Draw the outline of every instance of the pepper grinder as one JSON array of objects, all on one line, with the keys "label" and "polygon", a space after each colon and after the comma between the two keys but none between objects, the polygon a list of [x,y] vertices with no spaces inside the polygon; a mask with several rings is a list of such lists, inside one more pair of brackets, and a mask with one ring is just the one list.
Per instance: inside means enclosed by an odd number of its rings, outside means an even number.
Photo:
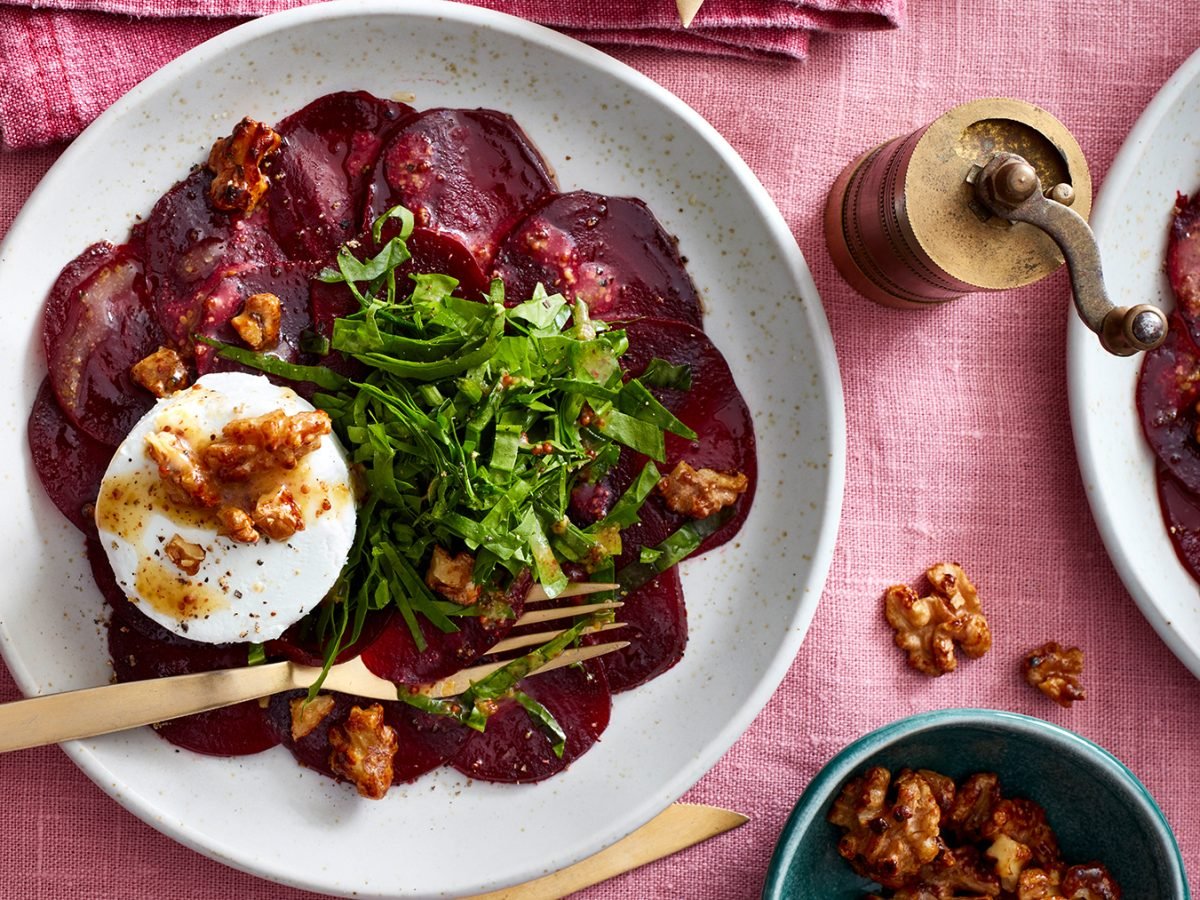
[{"label": "pepper grinder", "polygon": [[1079,144],[1056,117],[1030,103],[1006,98],[987,98],[960,105],[914,133],[896,138],[862,154],[839,175],[828,196],[825,221],[826,239],[834,263],[848,283],[868,299],[891,307],[926,308],[978,291],[999,291],[1034,283],[1068,263],[1076,311],[1109,353],[1124,356],[1155,348],[1165,339],[1168,324],[1163,313],[1153,305],[1114,307],[1105,290],[1099,249],[1086,219],[1092,204],[1092,181]]}]

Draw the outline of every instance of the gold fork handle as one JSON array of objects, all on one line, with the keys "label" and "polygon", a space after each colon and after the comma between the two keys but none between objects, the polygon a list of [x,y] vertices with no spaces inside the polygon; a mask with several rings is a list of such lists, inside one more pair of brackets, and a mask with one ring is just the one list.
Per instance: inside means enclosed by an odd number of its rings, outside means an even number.
[{"label": "gold fork handle", "polygon": [[198,673],[114,684],[99,687],[39,696],[0,705],[0,753],[119,731],[209,710],[278,693],[293,686],[289,663],[283,662],[242,668]]}]

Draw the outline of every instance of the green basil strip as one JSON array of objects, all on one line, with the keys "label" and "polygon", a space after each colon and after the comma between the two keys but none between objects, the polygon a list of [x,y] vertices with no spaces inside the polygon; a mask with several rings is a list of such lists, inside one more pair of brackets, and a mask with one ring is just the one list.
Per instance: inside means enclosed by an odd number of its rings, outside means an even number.
[{"label": "green basil strip", "polygon": [[637,379],[649,387],[667,388],[685,391],[690,391],[692,383],[692,367],[688,364],[675,365],[655,356],[650,360],[642,374]]},{"label": "green basil strip", "polygon": [[540,522],[533,509],[529,508],[514,530],[515,534],[525,539],[529,547],[538,581],[542,586],[548,597],[553,598],[566,588],[568,581],[552,551],[548,540]]},{"label": "green basil strip", "polygon": [[196,340],[216,349],[220,356],[261,371],[293,381],[312,383],[327,390],[342,390],[350,384],[349,380],[326,367],[294,364],[269,354],[265,354],[223,343],[205,336],[195,335]]},{"label": "green basil strip", "polygon": [[697,440],[697,433],[682,422],[666,409],[639,380],[632,380],[622,388],[617,400],[617,406],[623,412],[641,421],[652,424],[661,429],[691,440]]},{"label": "green basil strip", "polygon": [[552,749],[556,757],[561,759],[565,750],[566,736],[565,732],[550,711],[542,704],[527,694],[521,691],[514,692],[514,698],[526,711],[535,722],[548,732],[552,739]]},{"label": "green basil strip", "polygon": [[626,528],[640,521],[638,513],[653,490],[660,481],[662,476],[653,462],[647,462],[633,483],[617,501],[607,515],[601,520],[588,528],[588,532],[595,532],[613,525]]},{"label": "green basil strip", "polygon": [[248,648],[247,661],[248,666],[260,665],[266,662],[267,658],[264,645],[259,643],[251,643]]},{"label": "green basil strip", "polygon": [[662,430],[658,426],[637,419],[613,408],[597,411],[598,421],[597,430],[605,436],[659,462],[665,461],[665,444]]},{"label": "green basil strip", "polygon": [[652,562],[639,562],[630,564],[618,572],[616,578],[621,594],[625,595],[642,586],[681,561],[693,552],[706,538],[720,529],[734,515],[735,507],[727,507],[704,519],[688,522],[651,550],[656,556]]}]

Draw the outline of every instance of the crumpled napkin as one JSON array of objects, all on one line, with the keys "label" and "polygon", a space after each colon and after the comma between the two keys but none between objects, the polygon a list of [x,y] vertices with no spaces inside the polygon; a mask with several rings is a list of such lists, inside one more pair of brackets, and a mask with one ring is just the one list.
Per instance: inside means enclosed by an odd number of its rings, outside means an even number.
[{"label": "crumpled napkin", "polygon": [[[316,0],[39,0],[33,5],[22,0],[0,0],[0,142],[11,148],[27,148],[73,138],[104,109],[140,80],[190,48],[248,18],[308,4]],[[805,59],[811,34],[817,32],[895,28],[902,23],[905,0],[707,0],[688,29],[682,27],[674,2],[665,0],[473,0],[480,5],[544,24],[591,44],[637,46],[747,58]]]}]

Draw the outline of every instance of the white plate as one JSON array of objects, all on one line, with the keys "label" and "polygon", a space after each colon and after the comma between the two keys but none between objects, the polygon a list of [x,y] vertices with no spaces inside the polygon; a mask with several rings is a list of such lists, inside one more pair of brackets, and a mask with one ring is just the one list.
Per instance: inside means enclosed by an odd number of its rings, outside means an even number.
[{"label": "white plate", "polygon": [[[1068,333],[1068,376],[1071,416],[1085,488],[1104,542],[1121,578],[1144,615],[1173,652],[1196,675],[1200,678],[1200,587],[1179,562],[1160,516],[1153,454],[1144,439],[1135,405],[1134,392],[1142,357],[1121,359],[1108,355],[1072,312]],[[1108,292],[1118,306],[1150,302],[1169,309],[1174,303],[1163,267],[1175,192],[1200,192],[1200,54],[1197,50],[1166,83],[1135,124],[1103,184],[1091,223],[1099,242]]]},{"label": "white plate", "polygon": [[419,108],[447,105],[492,107],[512,113],[557,170],[561,185],[642,197],[679,239],[708,308],[707,328],[724,352],[754,414],[759,443],[759,487],[753,510],[736,542],[684,567],[692,639],[683,663],[648,686],[616,699],[611,725],[600,744],[558,778],[521,788],[470,782],[446,769],[373,803],[297,766],[283,749],[233,761],[182,753],[145,730],[67,745],[67,751],[93,780],[150,825],[212,857],[263,877],[324,892],[374,897],[474,893],[535,877],[589,855],[645,822],[699,779],[743,732],[783,679],[813,615],[829,565],[841,503],[845,438],[841,390],[832,343],[814,283],[787,225],[753,174],[711,127],[675,97],[609,57],[543,28],[481,9],[442,3],[381,1],[320,4],[254,21],[216,38],[163,69],[122,99],[68,149],[25,207],[0,251],[0,328],[9,349],[0,377],[0,396],[7,398],[0,444],[6,582],[0,600],[4,657],[27,694],[105,684],[110,673],[102,630],[94,622],[102,603],[86,569],[80,536],[54,510],[37,485],[25,445],[25,420],[44,368],[39,339],[40,304],[60,267],[94,239],[122,240],[132,222],[244,115],[271,122],[330,90],[364,88],[382,96],[411,91]]}]

